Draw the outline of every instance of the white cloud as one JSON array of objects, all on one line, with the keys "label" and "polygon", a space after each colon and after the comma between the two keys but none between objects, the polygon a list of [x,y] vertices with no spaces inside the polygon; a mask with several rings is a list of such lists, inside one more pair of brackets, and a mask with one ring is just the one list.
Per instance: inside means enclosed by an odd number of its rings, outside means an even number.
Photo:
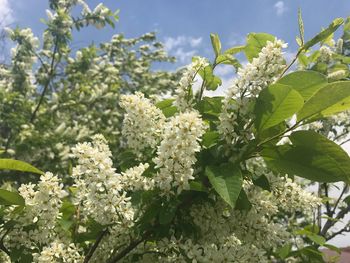
[{"label": "white cloud", "polygon": [[0,0],[0,27],[3,27],[8,25],[14,21],[13,15],[13,11],[10,5],[10,1],[8,0]]},{"label": "white cloud", "polygon": [[279,1],[275,3],[274,8],[276,12],[277,16],[281,16],[287,11],[287,7],[286,7],[284,2],[283,1]]},{"label": "white cloud", "polygon": [[221,78],[226,77],[228,75],[233,75],[235,71],[234,67],[230,65],[220,65],[215,68],[215,74]]},{"label": "white cloud", "polygon": [[198,46],[201,44],[202,40],[202,38],[201,37],[197,38],[188,36],[179,36],[175,38],[171,37],[166,37],[164,43],[165,49],[168,51],[170,51],[178,47],[185,46],[189,46],[193,48]]},{"label": "white cloud", "polygon": [[191,58],[197,53],[195,48],[197,48],[201,45],[202,41],[202,37],[196,38],[195,37],[180,35],[182,36],[172,37],[166,37],[164,40],[164,46],[166,51],[171,55],[176,57],[178,61],[182,64],[186,64],[191,62]]},{"label": "white cloud", "polygon": [[196,54],[196,51],[194,50],[185,51],[183,48],[177,48],[173,53],[172,51],[171,55],[175,56],[178,61],[182,64],[187,64],[191,62],[191,58]]}]

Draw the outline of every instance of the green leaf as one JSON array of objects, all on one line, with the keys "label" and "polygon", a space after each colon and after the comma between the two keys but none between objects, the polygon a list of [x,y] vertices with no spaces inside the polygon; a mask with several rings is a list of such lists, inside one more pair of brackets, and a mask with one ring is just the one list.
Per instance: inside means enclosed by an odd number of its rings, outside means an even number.
[{"label": "green leaf", "polygon": [[298,20],[299,30],[299,34],[301,42],[301,46],[304,45],[304,24],[303,22],[301,9],[300,7],[298,10]]},{"label": "green leaf", "polygon": [[239,61],[239,60],[233,57],[232,55],[228,54],[221,54],[216,58],[215,62],[217,65],[221,64],[232,65],[236,70],[237,71],[242,66]]},{"label": "green leaf", "polygon": [[178,204],[179,204],[177,200],[171,200],[170,202],[164,203],[161,207],[159,211],[159,222],[161,225],[165,225],[171,223],[176,214]]},{"label": "green leaf", "polygon": [[307,258],[306,262],[304,259],[304,262],[311,263],[323,263],[325,262],[323,258],[323,253],[313,246],[306,246],[308,247],[303,247],[300,251],[300,253],[308,257]]},{"label": "green leaf", "polygon": [[305,45],[300,49],[303,50],[307,50],[316,44],[324,40],[330,35],[334,33],[344,22],[344,19],[342,18],[336,18],[327,28],[323,30],[313,38],[305,43]]},{"label": "green leaf", "polygon": [[217,144],[218,141],[220,137],[219,133],[215,131],[209,131],[205,133],[202,138],[202,145],[206,148],[210,148]]},{"label": "green leaf", "polygon": [[222,108],[222,101],[223,97],[205,97],[198,103],[197,108],[198,110],[201,114],[204,119],[215,120],[217,120],[219,115],[220,115]]},{"label": "green leaf", "polygon": [[174,101],[176,100],[174,99],[167,99],[160,101],[155,104],[156,107],[162,110],[162,109],[172,106]]},{"label": "green leaf", "polygon": [[278,255],[279,255],[281,259],[283,259],[287,258],[290,252],[291,252],[292,246],[289,242],[288,244],[286,244],[282,247],[278,249],[276,250],[278,251],[276,251]]},{"label": "green leaf", "polygon": [[255,105],[255,113],[256,117],[255,121],[255,125],[258,131],[259,132],[265,130],[278,124],[290,117],[303,107],[303,99],[299,93],[290,87],[285,85],[279,84],[274,84],[261,91]]},{"label": "green leaf", "polygon": [[252,207],[252,205],[248,198],[248,197],[245,191],[242,189],[240,193],[236,203],[236,207],[235,208],[242,211],[249,211]]},{"label": "green leaf", "polygon": [[0,204],[3,205],[18,205],[23,206],[25,205],[25,201],[22,196],[15,192],[8,191],[4,189],[0,189]]},{"label": "green leaf", "polygon": [[190,190],[195,191],[202,192],[206,192],[206,193],[208,192],[207,188],[203,185],[203,183],[195,181],[191,181],[189,184],[190,186]]},{"label": "green leaf", "polygon": [[246,46],[237,46],[230,48],[223,52],[226,54],[228,54],[233,55],[241,52],[244,51],[245,47]]},{"label": "green leaf", "polygon": [[239,168],[230,163],[226,163],[219,166],[206,166],[205,173],[216,192],[220,195],[222,199],[228,203],[232,208],[234,207],[237,199],[241,191],[243,181],[241,172]]},{"label": "green leaf", "polygon": [[289,137],[293,145],[285,145],[265,148],[261,153],[268,165],[273,169],[283,174],[296,175],[313,181],[324,182],[335,182],[339,181],[350,182],[350,159],[348,155],[340,146],[321,135],[313,131],[297,131],[292,133]]},{"label": "green leaf", "polygon": [[161,101],[157,103],[156,104],[155,106],[160,109],[161,109],[165,117],[168,117],[166,118],[173,116],[178,111],[176,107],[177,106],[173,106],[174,99],[168,99]]},{"label": "green leaf", "polygon": [[202,69],[198,72],[201,77],[202,77],[203,81],[205,81],[205,85],[206,89],[211,90],[216,90],[222,83],[221,79],[213,74],[213,70],[211,65],[209,65]]},{"label": "green leaf", "polygon": [[253,179],[253,181],[254,185],[258,186],[267,191],[271,191],[271,187],[269,181],[265,175],[262,175],[258,177],[259,178]]},{"label": "green leaf", "polygon": [[29,172],[39,174],[43,174],[43,172],[31,165],[25,162],[17,160],[9,159],[0,159],[0,170],[13,170],[18,171]]},{"label": "green leaf", "polygon": [[306,101],[312,96],[320,89],[326,85],[328,84],[326,76],[318,72],[309,70],[310,71],[299,71],[293,72],[287,75],[280,79],[277,83],[287,85],[289,86],[300,93],[300,94],[304,99]]},{"label": "green leaf", "polygon": [[296,231],[296,234],[300,235],[304,235],[312,241],[317,244],[323,246],[326,242],[325,238],[321,236],[307,230],[303,229],[301,230]]},{"label": "green leaf", "polygon": [[218,34],[215,34],[211,33],[210,36],[211,41],[213,49],[214,49],[215,56],[218,57],[221,52],[221,44]]},{"label": "green leaf", "polygon": [[304,104],[303,108],[297,113],[297,120],[299,121],[308,119],[313,120],[320,119],[340,112],[350,108],[350,81],[340,81],[327,84],[326,86],[322,88]]},{"label": "green leaf", "polygon": [[266,46],[267,41],[269,41],[273,42],[275,39],[275,37],[269,34],[265,33],[249,33],[247,37],[247,45],[246,45],[244,50],[247,58],[250,62],[254,59],[253,58],[257,57],[263,47]]}]

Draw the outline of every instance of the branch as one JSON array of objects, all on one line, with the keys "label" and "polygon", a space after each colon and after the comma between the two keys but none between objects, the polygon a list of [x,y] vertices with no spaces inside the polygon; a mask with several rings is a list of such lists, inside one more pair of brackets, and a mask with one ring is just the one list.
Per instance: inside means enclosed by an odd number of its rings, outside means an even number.
[{"label": "branch", "polygon": [[106,229],[100,233],[95,242],[90,248],[87,255],[86,255],[84,260],[83,263],[88,263],[89,261],[92,257],[95,251],[99,245],[103,238],[108,232],[108,229]]},{"label": "branch", "polygon": [[36,117],[36,115],[42,103],[46,92],[50,84],[52,76],[53,76],[55,65],[55,57],[58,50],[58,38],[56,38],[54,49],[50,66],[50,69],[48,73],[48,78],[46,82],[43,90],[40,97],[39,102],[36,107],[32,114],[30,119],[30,123],[33,123]]},{"label": "branch", "polygon": [[291,61],[289,65],[287,65],[281,73],[279,77],[277,78],[280,79],[284,76],[284,75],[296,61],[303,50],[301,47],[292,61]]},{"label": "branch", "polygon": [[0,240],[0,250],[1,250],[7,254],[9,256],[10,256],[10,252],[5,246],[3,242],[3,241],[5,237],[11,230],[11,228],[10,228],[8,229],[7,229],[5,233],[2,236]]},{"label": "branch", "polygon": [[350,226],[345,226],[344,228],[338,231],[333,233],[325,239],[327,240],[327,241],[332,239],[333,238],[345,232],[350,232]]},{"label": "branch", "polygon": [[325,192],[325,196],[327,197],[326,204],[327,216],[332,217],[333,213],[332,212],[328,198],[329,198],[328,188],[328,184],[327,183],[323,183],[324,188]]},{"label": "branch", "polygon": [[350,205],[348,205],[345,209],[341,210],[334,219],[328,219],[326,223],[322,229],[320,233],[320,235],[324,236],[325,237],[327,232],[331,227],[335,225],[335,223],[339,221],[341,219],[349,212],[350,212]]},{"label": "branch", "polygon": [[141,243],[147,239],[150,234],[148,231],[143,237],[137,240],[133,241],[123,250],[120,253],[116,254],[113,252],[111,256],[107,261],[106,263],[115,263],[122,259],[128,254]]}]

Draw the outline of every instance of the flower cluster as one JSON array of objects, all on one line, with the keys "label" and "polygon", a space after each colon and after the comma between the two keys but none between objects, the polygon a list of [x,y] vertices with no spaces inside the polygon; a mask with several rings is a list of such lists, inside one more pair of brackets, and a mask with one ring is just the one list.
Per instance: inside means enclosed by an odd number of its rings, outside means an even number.
[{"label": "flower cluster", "polygon": [[[249,108],[253,98],[255,98],[262,89],[275,81],[285,66],[285,61],[283,57],[282,48],[287,47],[282,41],[277,39],[272,42],[268,41],[265,47],[263,47],[257,58],[253,58],[252,62],[248,63],[245,67],[238,70],[238,77],[233,81],[233,85],[228,90],[226,96],[223,102],[222,112],[220,116],[220,125],[219,130],[228,143],[234,144],[238,138],[238,136],[248,139],[251,137],[251,132],[248,126],[250,118],[249,113]],[[235,98],[235,103],[232,102],[231,98]]]},{"label": "flower cluster", "polygon": [[198,57],[195,57],[193,62],[187,66],[180,80],[179,85],[176,90],[176,99],[174,103],[178,108],[180,111],[184,111],[187,109],[191,108],[191,107],[193,103],[192,92],[192,87],[194,80],[196,76],[199,71],[208,65],[208,63],[206,59]]},{"label": "flower cluster", "polygon": [[303,213],[307,215],[310,214],[312,215],[315,210],[322,204],[321,199],[314,194],[305,190],[298,184],[290,178],[286,177],[269,176],[270,181],[272,190],[277,203],[280,208],[287,212],[294,213],[298,211]]},{"label": "flower cluster", "polygon": [[[57,220],[61,217],[60,208],[62,203],[61,199],[68,194],[64,190],[59,178],[50,173],[46,173],[40,177],[40,182],[36,185],[30,183],[21,185],[19,189],[19,193],[24,199],[26,205],[22,213],[16,213],[15,207],[10,207],[8,213],[8,217],[17,221],[16,225],[13,228],[8,234],[5,241],[9,247],[17,247],[24,246],[28,248],[49,244],[58,234],[56,229],[57,225]],[[24,230],[29,227],[33,228],[29,231]]]},{"label": "flower cluster", "polygon": [[157,187],[159,187],[164,193],[174,193],[174,187],[178,194],[185,189],[189,189],[189,181],[194,179],[192,166],[196,161],[195,153],[200,151],[200,146],[199,142],[205,130],[205,126],[197,111],[193,111],[191,112],[181,113],[173,117],[165,124],[163,137],[161,142],[157,149],[157,155],[153,160],[156,165],[156,167],[159,171],[154,178]]},{"label": "flower cluster", "polygon": [[[92,143],[87,142],[76,145],[72,150],[74,157],[78,159],[78,165],[73,168],[72,176],[75,182],[74,186],[77,188],[77,205],[82,205],[82,212],[87,218],[91,217],[97,222],[104,225],[119,223],[127,223],[131,224],[134,216],[134,212],[130,202],[130,197],[126,196],[120,177],[112,166],[111,153],[102,135],[95,135]],[[109,213],[100,213],[103,211]]]},{"label": "flower cluster", "polygon": [[46,246],[42,249],[41,254],[37,253],[32,256],[34,256],[33,261],[36,263],[46,263],[50,262],[55,263],[82,263],[84,259],[77,248],[73,243],[68,245],[56,240]]},{"label": "flower cluster", "polygon": [[165,122],[165,117],[160,109],[154,106],[149,99],[145,98],[143,94],[137,91],[134,95],[125,95],[121,96],[120,106],[126,111],[123,122],[122,134],[126,139],[128,148],[132,149],[134,153],[140,156],[140,154],[145,153],[145,150],[154,149],[158,144],[161,138],[161,135],[163,131]]},{"label": "flower cluster", "polygon": [[17,43],[17,45],[11,49],[11,53],[12,61],[11,68],[5,68],[1,67],[0,74],[1,84],[6,87],[7,92],[15,91],[21,94],[27,93],[32,94],[35,90],[35,86],[33,82],[34,77],[32,71],[33,66],[37,58],[35,54],[36,50],[39,46],[39,41],[37,37],[36,38],[30,28],[22,29],[17,29],[13,30],[8,27],[6,30],[11,40]]},{"label": "flower cluster", "polygon": [[276,210],[277,206],[282,211],[294,214],[294,213],[299,212],[309,215],[313,213],[318,206],[321,205],[321,199],[310,192],[302,188],[301,185],[286,176],[278,174],[277,175],[267,168],[263,160],[259,158],[254,159],[250,159],[247,163],[248,170],[257,178],[261,176],[265,176],[269,183],[271,190],[272,195],[269,195],[270,201],[276,204]]}]

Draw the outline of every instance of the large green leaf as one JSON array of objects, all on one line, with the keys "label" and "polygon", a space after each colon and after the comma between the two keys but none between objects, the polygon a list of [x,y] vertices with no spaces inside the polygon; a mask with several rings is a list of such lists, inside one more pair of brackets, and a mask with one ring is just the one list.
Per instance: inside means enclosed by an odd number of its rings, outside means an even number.
[{"label": "large green leaf", "polygon": [[274,41],[275,37],[272,35],[265,33],[249,33],[247,37],[247,44],[245,47],[245,53],[248,60],[252,62],[253,58],[257,57],[263,47],[266,46],[267,41]]},{"label": "large green leaf", "polygon": [[344,22],[344,19],[342,18],[336,18],[327,28],[323,30],[313,38],[305,43],[303,47],[302,46],[302,50],[307,50],[316,44],[324,40],[330,35],[334,33]]},{"label": "large green leaf", "polygon": [[0,204],[3,205],[19,205],[23,206],[25,205],[25,201],[22,196],[15,192],[8,191],[4,189],[0,189]]},{"label": "large green leaf", "polygon": [[265,148],[261,153],[270,167],[282,173],[286,173],[291,175],[295,175],[315,181],[322,182],[334,182],[341,181],[350,182],[350,159],[348,155],[340,146],[321,135],[312,131],[296,131],[289,136],[289,137],[293,145],[284,145]]},{"label": "large green leaf", "polygon": [[328,81],[326,76],[318,72],[309,70],[310,71],[299,71],[293,72],[287,75],[286,75],[277,82],[278,83],[290,86],[291,87],[295,90],[298,91],[305,101],[307,100],[313,95],[320,89],[326,85],[327,85]]},{"label": "large green leaf", "polygon": [[273,84],[268,87],[260,92],[259,96],[255,105],[255,115],[256,113],[255,126],[259,132],[274,126],[282,122],[286,119],[290,117],[302,108],[304,100],[299,93],[290,87],[285,85],[279,84]]},{"label": "large green leaf", "polygon": [[43,174],[43,172],[31,165],[25,162],[17,160],[9,159],[0,159],[0,170],[13,170],[26,172],[30,172],[38,174]]},{"label": "large green leaf", "polygon": [[348,109],[350,108],[350,81],[341,81],[337,82],[330,83],[321,89],[305,103],[302,109],[298,112],[297,117],[298,121],[308,119],[318,119],[332,115]]},{"label": "large green leaf", "polygon": [[243,181],[241,172],[239,168],[230,163],[226,163],[219,166],[210,166],[206,167],[205,173],[216,192],[221,196],[223,200],[227,202],[231,207],[234,207],[241,190]]}]

